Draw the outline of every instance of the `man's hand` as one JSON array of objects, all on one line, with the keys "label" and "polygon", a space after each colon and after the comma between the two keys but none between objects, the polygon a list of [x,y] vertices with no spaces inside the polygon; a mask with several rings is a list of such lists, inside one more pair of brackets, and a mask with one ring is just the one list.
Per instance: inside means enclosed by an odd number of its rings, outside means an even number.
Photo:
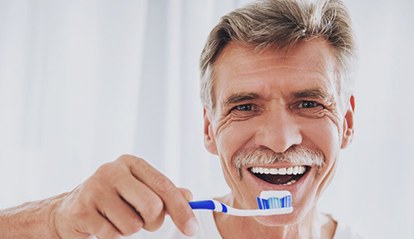
[{"label": "man's hand", "polygon": [[102,165],[93,175],[82,184],[62,198],[52,210],[51,226],[55,228],[57,234],[63,239],[87,238],[94,235],[101,239],[106,238],[117,238],[130,235],[137,232],[143,228],[149,231],[157,230],[162,225],[166,212],[170,215],[176,226],[186,235],[193,235],[197,230],[197,223],[194,215],[188,204],[188,200],[191,200],[191,194],[188,190],[178,188],[166,177],[143,160],[129,155],[124,155],[115,161]]}]

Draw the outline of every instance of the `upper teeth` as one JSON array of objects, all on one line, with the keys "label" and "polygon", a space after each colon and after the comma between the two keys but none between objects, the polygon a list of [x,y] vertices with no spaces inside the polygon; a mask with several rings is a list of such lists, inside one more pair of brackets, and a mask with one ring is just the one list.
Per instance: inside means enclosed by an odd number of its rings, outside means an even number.
[{"label": "upper teeth", "polygon": [[250,172],[262,174],[283,175],[292,175],[302,174],[306,171],[306,167],[304,166],[293,166],[295,167],[281,168],[270,168],[256,167],[252,167]]}]

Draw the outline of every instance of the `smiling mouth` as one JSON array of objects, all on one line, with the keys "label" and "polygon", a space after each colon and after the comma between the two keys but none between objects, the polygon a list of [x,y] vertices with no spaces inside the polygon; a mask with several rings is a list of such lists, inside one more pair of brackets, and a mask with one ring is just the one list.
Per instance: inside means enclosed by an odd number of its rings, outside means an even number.
[{"label": "smiling mouth", "polygon": [[298,181],[310,170],[310,166],[296,166],[284,168],[274,168],[256,167],[252,167],[248,169],[254,176],[262,180],[275,185],[290,185],[295,183]]}]

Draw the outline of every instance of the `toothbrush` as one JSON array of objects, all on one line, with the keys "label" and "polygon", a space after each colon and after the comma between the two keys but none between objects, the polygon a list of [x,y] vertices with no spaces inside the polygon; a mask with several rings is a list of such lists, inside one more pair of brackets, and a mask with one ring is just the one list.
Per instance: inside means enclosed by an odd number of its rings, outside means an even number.
[{"label": "toothbrush", "polygon": [[215,200],[191,201],[189,203],[192,209],[206,210],[210,210],[218,212],[226,213],[230,215],[239,216],[262,216],[277,215],[288,214],[293,212],[292,201],[292,194],[288,191],[262,191],[259,198],[257,196],[258,208],[260,209],[239,209],[233,208],[225,204]]}]

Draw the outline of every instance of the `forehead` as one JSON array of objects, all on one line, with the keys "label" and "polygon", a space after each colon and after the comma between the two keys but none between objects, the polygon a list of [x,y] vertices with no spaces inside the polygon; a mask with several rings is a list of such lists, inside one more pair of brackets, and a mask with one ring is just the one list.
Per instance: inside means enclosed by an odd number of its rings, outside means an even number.
[{"label": "forehead", "polygon": [[229,43],[224,49],[217,59],[214,65],[214,94],[219,104],[221,99],[227,95],[239,91],[254,90],[264,92],[271,94],[276,90],[288,91],[303,88],[321,88],[327,91],[334,91],[334,80],[335,60],[334,49],[322,39],[313,39],[313,40],[301,42],[294,47],[288,50],[283,50],[270,48],[260,51],[251,46],[233,42]]}]

